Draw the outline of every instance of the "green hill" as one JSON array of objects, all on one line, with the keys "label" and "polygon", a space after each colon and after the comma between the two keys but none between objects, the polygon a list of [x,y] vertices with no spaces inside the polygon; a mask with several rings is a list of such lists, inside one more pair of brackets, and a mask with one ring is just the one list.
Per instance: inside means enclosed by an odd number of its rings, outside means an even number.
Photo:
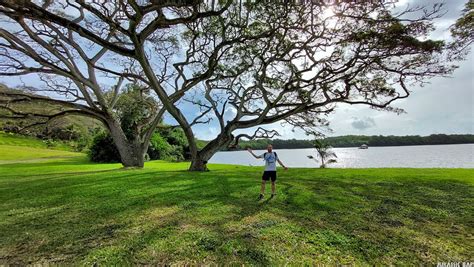
[{"label": "green hill", "polygon": [[45,148],[63,150],[70,150],[70,147],[60,142],[54,142],[52,143],[28,136],[19,135],[11,133],[0,132],[0,145],[20,146],[24,147],[37,148]]},{"label": "green hill", "polygon": [[35,161],[39,161],[47,159],[56,158],[86,157],[81,153],[70,152],[71,147],[61,142],[47,142],[31,137],[15,135],[15,134],[0,132],[0,164],[16,162]]},{"label": "green hill", "polygon": [[[10,119],[5,117],[12,115],[9,111],[0,108],[0,115],[4,115],[4,118],[0,118],[0,131],[19,133],[22,128],[21,134],[36,137],[43,139],[49,139],[78,142],[81,139],[90,137],[92,132],[94,132],[103,127],[99,121],[81,116],[76,116],[72,115],[55,119],[46,124],[25,128],[25,127],[44,120],[30,117],[22,119]],[[47,104],[35,102],[20,102],[22,103],[9,104],[9,107],[21,112],[26,113],[31,112],[45,114],[53,114],[62,110],[62,106],[58,105]],[[33,92],[23,91],[9,88],[4,85],[0,84],[0,92],[19,92],[31,94],[35,94]],[[5,97],[0,95],[0,100]],[[83,140],[84,142],[88,142],[88,140]],[[74,146],[78,144],[70,144]]]}]

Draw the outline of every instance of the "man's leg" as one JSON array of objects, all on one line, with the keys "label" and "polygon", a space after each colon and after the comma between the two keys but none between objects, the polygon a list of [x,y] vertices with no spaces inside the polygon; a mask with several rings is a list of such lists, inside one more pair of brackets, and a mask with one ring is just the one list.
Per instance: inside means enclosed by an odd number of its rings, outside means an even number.
[{"label": "man's leg", "polygon": [[263,199],[265,190],[265,186],[266,182],[265,180],[262,180],[261,189],[260,194],[258,200],[259,200]]},{"label": "man's leg", "polygon": [[262,180],[260,194],[263,195],[264,195],[265,190],[266,182],[265,180]]},{"label": "man's leg", "polygon": [[271,184],[272,182],[271,187],[272,193],[271,197],[272,199],[275,195],[276,191],[276,187],[277,173],[275,170],[273,173],[272,171]]}]

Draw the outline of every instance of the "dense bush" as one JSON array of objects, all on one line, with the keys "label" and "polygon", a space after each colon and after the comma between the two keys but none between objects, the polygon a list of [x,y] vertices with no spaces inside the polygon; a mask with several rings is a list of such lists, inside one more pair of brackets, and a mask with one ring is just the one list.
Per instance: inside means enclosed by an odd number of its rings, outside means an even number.
[{"label": "dense bush", "polygon": [[165,159],[169,159],[173,148],[159,133],[154,133],[150,141],[150,144],[148,149],[148,153],[150,160]]},{"label": "dense bush", "polygon": [[72,147],[74,151],[81,152],[85,151],[91,146],[93,139],[89,137],[85,136],[80,136],[82,137],[75,141],[69,143],[71,147]]},{"label": "dense bush", "polygon": [[[150,144],[147,151],[146,159],[149,160],[159,160],[157,159],[172,161],[182,161],[187,159],[189,148],[184,134],[181,129],[176,128],[160,127],[153,135],[150,141]],[[104,132],[96,133],[88,152],[90,160],[94,162],[120,162],[121,160],[118,151],[113,142],[113,140],[109,134]]]},{"label": "dense bush", "polygon": [[177,129],[165,128],[160,127],[154,134],[150,142],[150,145],[148,149],[148,154],[151,160],[159,159],[173,161],[181,161],[187,159],[189,149],[187,141],[181,129]]},{"label": "dense bush", "polygon": [[110,134],[103,132],[101,132],[94,137],[91,145],[88,152],[89,157],[91,161],[96,162],[103,162],[101,163],[110,162],[121,162],[120,155],[116,147]]},{"label": "dense bush", "polygon": [[168,153],[168,158],[159,158],[163,159],[175,161],[180,161],[185,160],[190,158],[189,147],[186,137],[182,129],[178,128],[166,127],[160,127],[156,130],[155,134],[159,134],[171,147]]}]

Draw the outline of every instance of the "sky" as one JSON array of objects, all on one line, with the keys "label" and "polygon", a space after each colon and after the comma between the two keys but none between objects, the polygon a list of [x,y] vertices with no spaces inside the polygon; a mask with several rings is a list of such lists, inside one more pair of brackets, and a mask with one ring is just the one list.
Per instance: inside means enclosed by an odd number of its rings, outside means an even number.
[{"label": "sky", "polygon": [[[341,105],[328,117],[332,131],[323,132],[329,136],[352,135],[427,135],[439,133],[451,134],[460,133],[467,133],[474,134],[474,48],[465,61],[459,63],[459,68],[455,70],[450,78],[433,78],[425,87],[415,86],[411,87],[411,95],[407,98],[396,102],[392,105],[403,109],[407,112],[399,115],[392,113],[374,110],[364,106]],[[448,27],[453,24],[460,14],[466,0],[446,0],[444,8],[447,13],[442,18],[435,21],[436,30],[430,38],[443,39],[450,35]],[[264,128],[271,130],[277,130],[281,135],[277,138],[289,139],[293,138],[300,139],[309,139],[301,130],[293,130],[291,126],[275,123]],[[213,139],[218,133],[218,126],[216,121],[209,124],[199,125],[194,128],[197,138],[205,140]],[[430,0],[403,0],[398,3],[398,8],[419,5],[433,5],[436,1]],[[19,85],[19,80],[0,76],[0,82],[12,86]],[[196,109],[188,108],[184,104],[183,110],[187,116],[197,116]],[[168,116],[164,121],[172,124],[173,120]],[[252,129],[247,129],[246,133],[253,133]]]}]

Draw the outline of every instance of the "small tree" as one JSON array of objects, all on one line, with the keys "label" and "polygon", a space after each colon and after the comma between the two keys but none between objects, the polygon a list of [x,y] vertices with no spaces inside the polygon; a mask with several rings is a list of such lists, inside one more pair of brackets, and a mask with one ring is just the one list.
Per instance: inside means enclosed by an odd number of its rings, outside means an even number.
[{"label": "small tree", "polygon": [[[316,150],[321,161],[320,169],[321,168],[326,168],[327,164],[331,164],[337,162],[335,158],[337,158],[336,154],[331,149],[332,147],[326,142],[320,139],[316,139],[314,142],[314,146]],[[312,159],[317,160],[312,156],[307,156],[311,159]]]}]

